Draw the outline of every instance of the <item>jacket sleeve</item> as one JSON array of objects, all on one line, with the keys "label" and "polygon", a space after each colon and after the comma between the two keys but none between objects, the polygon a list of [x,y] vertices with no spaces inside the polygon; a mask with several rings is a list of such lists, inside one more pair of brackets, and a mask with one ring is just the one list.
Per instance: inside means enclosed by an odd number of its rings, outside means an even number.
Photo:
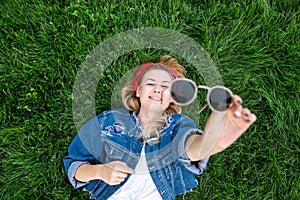
[{"label": "jacket sleeve", "polygon": [[192,119],[185,116],[182,116],[177,124],[176,128],[176,132],[177,132],[173,140],[173,147],[175,147],[178,159],[186,169],[187,169],[193,173],[199,175],[203,173],[206,168],[209,158],[210,157],[197,161],[191,161],[187,155],[186,153],[185,146],[186,141],[188,137],[194,134],[203,134],[202,130],[197,129],[195,124],[193,120]]},{"label": "jacket sleeve", "polygon": [[89,164],[99,164],[104,155],[103,145],[101,141],[101,132],[99,122],[97,116],[89,121],[81,127],[78,133],[74,138],[69,146],[68,151],[68,155],[63,158],[64,165],[66,173],[70,182],[74,188],[78,188],[83,186],[87,184],[76,180],[74,177],[76,171],[80,165],[88,163]]}]

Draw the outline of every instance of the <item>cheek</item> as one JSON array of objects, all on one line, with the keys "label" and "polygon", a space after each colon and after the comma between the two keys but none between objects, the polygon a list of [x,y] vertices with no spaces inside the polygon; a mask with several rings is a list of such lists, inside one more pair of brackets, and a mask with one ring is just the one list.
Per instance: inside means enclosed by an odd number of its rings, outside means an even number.
[{"label": "cheek", "polygon": [[163,94],[163,99],[165,103],[170,103],[172,100],[170,92],[167,92]]},{"label": "cheek", "polygon": [[147,90],[143,88],[144,89],[139,91],[140,97],[141,98],[146,98],[148,95],[148,91]]},{"label": "cheek", "polygon": [[167,90],[163,92],[163,96],[167,99],[171,99],[171,92],[168,90]]},{"label": "cheek", "polygon": [[149,102],[150,101],[148,96],[150,95],[146,94],[148,93],[144,91],[140,93],[140,98],[139,96],[141,104],[148,104]]},{"label": "cheek", "polygon": [[147,98],[143,95],[142,96],[141,94],[140,99],[141,104],[145,104],[147,102]]}]

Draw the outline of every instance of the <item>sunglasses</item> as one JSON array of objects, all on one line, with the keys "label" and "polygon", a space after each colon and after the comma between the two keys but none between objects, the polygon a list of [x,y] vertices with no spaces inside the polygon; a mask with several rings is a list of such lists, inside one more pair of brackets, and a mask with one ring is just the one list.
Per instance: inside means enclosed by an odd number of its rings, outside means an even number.
[{"label": "sunglasses", "polygon": [[173,100],[174,103],[178,105],[183,106],[187,105],[193,102],[197,96],[198,89],[204,89],[208,90],[208,92],[206,98],[207,103],[203,108],[202,107],[198,113],[201,113],[207,106],[208,105],[212,111],[217,112],[222,112],[226,110],[229,106],[231,103],[231,99],[233,94],[228,88],[221,86],[208,87],[206,86],[201,85],[197,86],[192,80],[183,78],[177,78],[172,81],[170,86],[171,96]]}]

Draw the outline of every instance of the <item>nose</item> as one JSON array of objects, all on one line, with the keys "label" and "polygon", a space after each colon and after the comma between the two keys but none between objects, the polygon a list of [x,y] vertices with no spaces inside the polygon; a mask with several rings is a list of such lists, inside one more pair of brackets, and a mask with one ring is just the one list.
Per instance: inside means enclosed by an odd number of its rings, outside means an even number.
[{"label": "nose", "polygon": [[161,93],[161,86],[157,84],[156,85],[154,89],[154,93]]}]

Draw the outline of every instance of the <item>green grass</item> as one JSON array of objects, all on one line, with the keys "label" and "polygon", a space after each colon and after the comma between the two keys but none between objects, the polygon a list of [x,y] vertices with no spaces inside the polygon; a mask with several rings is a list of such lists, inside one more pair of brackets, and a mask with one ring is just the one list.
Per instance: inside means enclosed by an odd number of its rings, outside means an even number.
[{"label": "green grass", "polygon": [[[0,183],[0,199],[88,199],[88,194],[80,190],[74,190],[68,182],[63,169],[62,158],[66,155],[68,146],[76,131],[72,110],[72,95],[75,78],[81,64],[92,49],[102,42],[114,35],[131,29],[145,27],[161,27],[181,32],[192,38],[208,51],[220,71],[225,85],[244,98],[244,104],[257,115],[258,120],[240,139],[224,152],[212,157],[205,174],[198,177],[200,186],[183,197],[187,199],[300,199],[300,193],[300,96],[300,68],[299,64],[300,52],[300,15],[299,2],[295,0],[221,1],[186,1],[182,0],[164,1],[81,1],[37,1],[24,1],[17,0],[3,2],[0,7],[0,46],[0,85],[1,99],[0,118],[1,122],[0,137],[1,178]],[[105,73],[105,77],[99,80],[96,96],[96,111],[100,112],[110,108],[110,102],[113,86],[121,76],[121,72],[149,59],[157,59],[165,52],[155,49],[147,49],[132,52],[120,57]],[[187,73],[191,79],[202,81],[195,73]],[[204,117],[198,124],[203,127]]]}]

